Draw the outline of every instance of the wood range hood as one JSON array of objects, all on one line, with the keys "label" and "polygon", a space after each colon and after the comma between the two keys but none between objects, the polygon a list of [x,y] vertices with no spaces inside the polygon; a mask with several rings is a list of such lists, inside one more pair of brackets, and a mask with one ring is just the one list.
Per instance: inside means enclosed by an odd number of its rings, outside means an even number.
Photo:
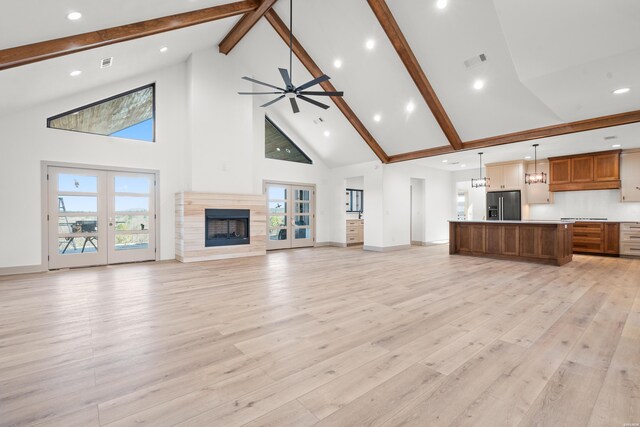
[{"label": "wood range hood", "polygon": [[621,189],[620,169],[620,159],[621,149],[608,151],[549,158],[549,191],[554,192]]}]

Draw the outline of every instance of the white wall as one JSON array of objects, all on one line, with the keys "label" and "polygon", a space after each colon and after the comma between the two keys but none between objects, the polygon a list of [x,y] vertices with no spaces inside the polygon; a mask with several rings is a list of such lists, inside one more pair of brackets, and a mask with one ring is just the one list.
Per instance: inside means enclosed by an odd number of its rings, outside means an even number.
[{"label": "white wall", "polygon": [[550,205],[530,205],[530,219],[549,220],[565,217],[599,217],[606,218],[617,221],[640,221],[640,203],[624,203],[620,202],[620,190],[602,190],[598,191],[588,191],[560,192],[554,193],[554,203]]},{"label": "white wall", "polygon": [[410,182],[411,186],[411,238],[412,242],[425,242],[425,232],[424,234],[425,224],[424,216],[425,208],[425,179],[411,178]]},{"label": "white wall", "polygon": [[[41,161],[46,161],[133,168],[160,170],[161,259],[170,259],[174,257],[174,193],[183,188],[183,151],[184,131],[186,127],[186,66],[181,64],[132,79],[78,94],[0,118],[2,155],[0,159],[0,234],[4,243],[0,247],[0,268],[41,265]],[[156,126],[157,142],[151,143],[49,129],[46,126],[46,119],[51,116],[156,81]]]}]

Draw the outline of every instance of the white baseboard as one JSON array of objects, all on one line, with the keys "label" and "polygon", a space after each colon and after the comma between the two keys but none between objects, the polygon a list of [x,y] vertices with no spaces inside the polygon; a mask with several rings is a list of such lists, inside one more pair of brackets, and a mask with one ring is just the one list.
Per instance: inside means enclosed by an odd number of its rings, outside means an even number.
[{"label": "white baseboard", "polygon": [[33,265],[29,266],[5,267],[0,267],[0,276],[25,274],[45,272],[49,270],[43,265]]},{"label": "white baseboard", "polygon": [[347,244],[346,243],[336,242],[316,242],[315,246],[318,247],[339,247],[343,248],[347,247]]},{"label": "white baseboard", "polygon": [[413,241],[412,240],[411,245],[416,246],[432,246],[445,245],[449,244],[449,240],[443,241],[445,240],[441,241],[433,241],[429,242],[423,241]]},{"label": "white baseboard", "polygon": [[363,248],[364,250],[378,252],[388,252],[402,250],[408,249],[412,246],[410,245],[401,245],[384,247],[370,246],[365,245]]}]

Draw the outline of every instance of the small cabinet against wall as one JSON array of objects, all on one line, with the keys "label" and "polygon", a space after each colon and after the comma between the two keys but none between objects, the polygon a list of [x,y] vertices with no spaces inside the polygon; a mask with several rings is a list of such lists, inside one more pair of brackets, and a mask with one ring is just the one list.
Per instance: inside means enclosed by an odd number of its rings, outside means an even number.
[{"label": "small cabinet against wall", "polygon": [[[527,196],[527,202],[530,204],[549,204],[553,203],[553,193],[549,192],[549,183],[538,183],[536,184],[525,185],[525,189]],[[538,161],[537,166],[537,171],[538,173],[542,172],[548,175],[549,173],[549,161]],[[526,173],[533,174],[536,170],[536,166],[533,162],[526,165]]]},{"label": "small cabinet against wall", "polygon": [[511,190],[517,190],[522,189],[524,178],[524,166],[522,162],[515,163],[487,165],[486,170],[486,174],[489,179],[488,191]]},{"label": "small cabinet against wall", "polygon": [[346,220],[346,239],[347,245],[358,245],[363,244],[364,240],[364,220],[359,220],[356,219],[352,220]]},{"label": "small cabinet against wall", "polygon": [[623,153],[621,157],[621,198],[623,202],[640,202],[640,151],[637,152]]}]

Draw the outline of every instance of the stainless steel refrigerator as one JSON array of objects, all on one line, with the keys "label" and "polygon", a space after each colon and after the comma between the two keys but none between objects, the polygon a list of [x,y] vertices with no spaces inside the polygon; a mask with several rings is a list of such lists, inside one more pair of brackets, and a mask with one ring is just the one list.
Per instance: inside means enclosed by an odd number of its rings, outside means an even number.
[{"label": "stainless steel refrigerator", "polygon": [[521,191],[505,191],[503,192],[487,192],[487,220],[501,221],[504,220],[521,220]]}]

